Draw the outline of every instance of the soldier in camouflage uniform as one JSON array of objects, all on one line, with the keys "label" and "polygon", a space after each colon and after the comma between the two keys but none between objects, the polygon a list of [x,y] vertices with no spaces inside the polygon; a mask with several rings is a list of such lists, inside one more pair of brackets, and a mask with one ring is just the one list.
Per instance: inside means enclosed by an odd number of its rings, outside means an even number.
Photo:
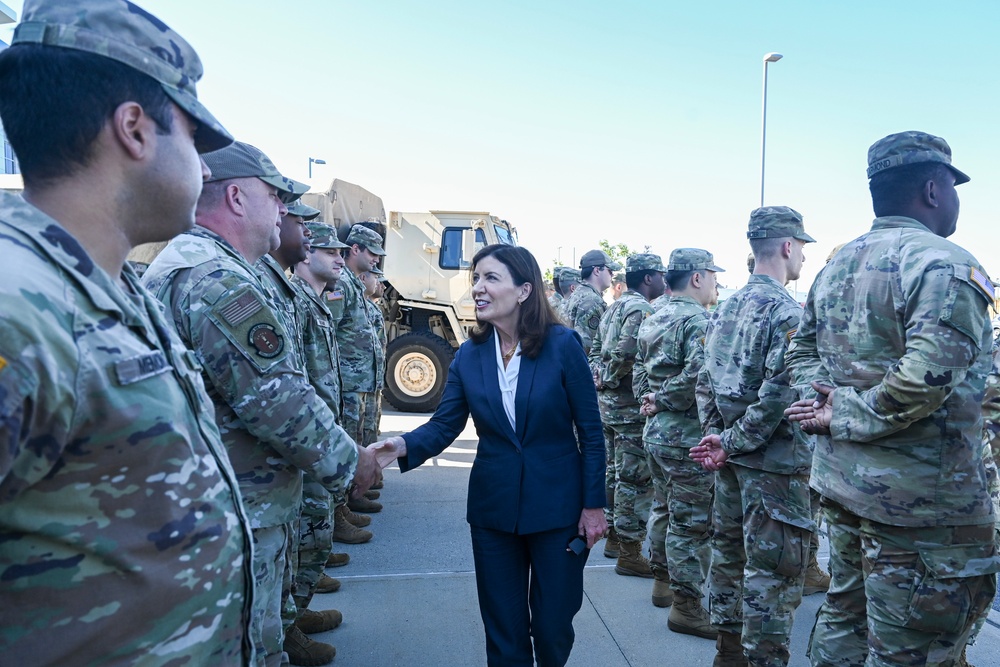
[{"label": "soldier in camouflage uniform", "polygon": [[[321,211],[296,201],[289,205],[283,224],[303,222],[310,247],[302,260],[294,264],[294,272],[289,281],[298,294],[301,311],[296,315],[302,328],[303,358],[306,373],[317,394],[330,408],[338,422],[341,412],[339,366],[332,317],[322,298],[327,282],[337,280],[344,263],[340,250],[348,247],[337,239],[335,229],[329,225],[306,222],[317,217]],[[333,506],[330,494],[323,485],[306,477],[303,481],[302,507],[298,523],[296,558],[292,593],[299,616],[298,625],[305,626],[310,620],[303,613],[308,607],[314,594],[336,592],[341,586],[341,582],[324,574],[324,568],[334,555],[338,564],[347,564],[348,554],[333,554]],[[332,645],[312,640],[298,626],[286,634],[284,646],[292,664],[306,665],[327,663],[334,659],[336,651]],[[288,239],[294,245],[303,243],[299,235],[282,235],[282,247]]]},{"label": "soldier in camouflage uniform", "polygon": [[655,579],[652,597],[653,605],[663,607],[673,604],[667,626],[674,631],[712,639],[717,635],[701,602],[711,554],[710,542],[714,475],[689,458],[689,449],[698,444],[702,436],[695,396],[696,381],[703,364],[703,342],[708,319],[706,308],[717,301],[717,273],[724,270],[715,265],[712,253],[696,248],[682,248],[672,251],[667,268],[666,281],[673,295],[655,300],[662,305],[640,326],[633,378],[634,394],[642,400],[642,414],[646,416],[643,441],[654,487],[654,498],[649,525],[651,564]]},{"label": "soldier in camouflage uniform", "polygon": [[617,301],[627,288],[625,274],[622,270],[621,272],[615,273],[612,279],[611,292],[613,301]]},{"label": "soldier in camouflage uniform", "polygon": [[581,284],[567,301],[564,308],[568,325],[580,334],[585,352],[589,354],[594,336],[597,331],[601,318],[607,309],[603,294],[612,284],[612,272],[622,269],[621,265],[611,259],[607,254],[599,249],[586,252],[581,259]]},{"label": "soldier in camouflage uniform", "polygon": [[995,290],[981,265],[968,251],[944,239],[955,231],[960,206],[955,186],[970,179],[951,165],[951,149],[943,139],[918,131],[887,135],[870,148],[868,174],[876,218],[870,231],[845,245],[822,270],[811,288],[802,322],[786,358],[796,384],[812,383],[813,395],[789,408],[789,415],[818,437],[811,482],[821,494],[830,537],[832,583],[811,636],[810,657],[814,665],[952,665],[958,658],[975,623],[993,598],[1000,561],[994,542],[994,512],[984,454],[981,403],[991,365],[991,329],[988,311]]},{"label": "soldier in camouflage uniform", "polygon": [[710,582],[711,619],[719,631],[716,665],[784,666],[789,661],[789,639],[795,609],[800,605],[809,552],[810,535],[814,530],[808,486],[811,451],[809,439],[783,417],[784,409],[798,397],[785,369],[784,356],[803,309],[786,290],[785,284],[798,278],[804,258],[804,245],[814,241],[804,230],[801,215],[789,207],[771,205],[751,212],[748,235],[756,267],[746,286],[724,301],[715,311],[706,331],[704,365],[697,381],[698,409],[705,437],[691,455],[716,474]]},{"label": "soldier in camouflage uniform", "polygon": [[562,266],[556,266],[553,271],[553,285],[556,291],[548,301],[558,315],[565,301],[570,297],[577,286],[580,275],[579,271],[570,267]]},{"label": "soldier in camouflage uniform", "polygon": [[665,288],[664,277],[665,269],[659,256],[646,253],[627,257],[626,270],[629,289],[602,317],[589,357],[597,388],[607,452],[606,492],[610,509],[605,511],[614,527],[605,548],[605,555],[616,546],[619,550],[616,572],[623,575],[653,578],[648,561],[642,554],[642,544],[646,536],[646,525],[652,494],[650,472],[642,441],[642,435],[645,419],[640,413],[640,403],[633,393],[632,370],[638,346],[637,338],[640,325],[652,312],[650,301],[660,296]]},{"label": "soldier in camouflage uniform", "polygon": [[12,46],[0,55],[0,117],[21,163],[25,186],[23,197],[0,193],[0,544],[0,598],[3,604],[0,661],[9,665],[246,664],[254,659],[249,634],[251,536],[235,478],[213,417],[196,358],[184,346],[124,260],[134,244],[163,241],[191,227],[197,194],[207,171],[197,153],[226,145],[233,139],[198,101],[195,87],[202,74],[201,62],[189,44],[155,17],[124,1],[92,0],[82,12],[78,2],[26,0]]},{"label": "soldier in camouflage uniform", "polygon": [[[342,396],[344,411],[342,419],[345,429],[360,443],[364,441],[365,411],[371,404],[370,394],[375,393],[378,374],[378,350],[380,344],[372,323],[365,296],[365,288],[360,276],[371,269],[385,253],[382,247],[383,238],[377,232],[361,224],[354,224],[346,240],[347,245],[346,268],[338,284],[338,290],[341,296],[338,307],[340,315],[336,325],[337,344],[341,361]],[[382,509],[381,504],[369,498],[350,498],[346,507],[356,512],[374,513]]]},{"label": "soldier in camouflage uniform", "polygon": [[[199,198],[194,229],[175,238],[152,263],[143,277],[143,284],[165,304],[181,337],[195,352],[204,374],[222,437],[239,480],[242,499],[250,519],[254,541],[254,612],[251,626],[260,665],[277,665],[281,662],[283,637],[282,616],[291,586],[290,547],[298,520],[303,471],[333,493],[342,493],[351,481],[363,490],[374,478],[373,458],[353,442],[336,423],[330,408],[318,397],[295,358],[294,332],[288,331],[279,310],[252,264],[278,244],[278,218],[288,211],[281,199],[294,199],[305,187],[282,176],[262,151],[239,142],[203,156],[212,173]],[[328,614],[321,621],[332,626],[341,620]]]},{"label": "soldier in camouflage uniform", "polygon": [[366,306],[378,344],[375,348],[376,358],[376,375],[375,390],[370,394],[365,410],[365,420],[363,430],[363,441],[365,445],[373,443],[378,439],[381,410],[382,391],[384,386],[386,363],[387,337],[383,312],[376,300],[385,292],[383,287],[384,273],[375,266],[370,271],[363,275],[363,282],[365,286],[365,296]]},{"label": "soldier in camouflage uniform", "polygon": [[556,308],[556,312],[562,322],[569,327],[569,319],[568,307],[573,296],[582,285],[582,275],[579,269],[564,267],[561,275],[560,282],[563,292],[564,297],[560,302]]}]

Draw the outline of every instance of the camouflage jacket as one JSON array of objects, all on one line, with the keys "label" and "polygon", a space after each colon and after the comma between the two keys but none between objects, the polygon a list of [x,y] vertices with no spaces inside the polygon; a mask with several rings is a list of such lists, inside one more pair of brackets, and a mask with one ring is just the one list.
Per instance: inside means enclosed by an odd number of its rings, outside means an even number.
[{"label": "camouflage jacket", "polygon": [[387,337],[383,312],[379,304],[365,297],[365,304],[368,311],[370,321],[377,343],[374,348],[375,353],[376,383],[376,389],[381,389],[384,385],[384,379],[386,368],[386,359]]},{"label": "camouflage jacket", "polygon": [[589,356],[590,366],[598,381],[598,396],[604,424],[643,423],[646,419],[639,414],[639,401],[633,393],[632,370],[638,347],[637,337],[640,325],[652,312],[651,306],[639,292],[629,289],[607,311],[601,319]]},{"label": "camouflage jacket", "polygon": [[276,306],[275,311],[281,318],[287,332],[293,332],[295,354],[300,367],[304,367],[303,336],[303,330],[302,313],[305,307],[305,296],[292,285],[289,278],[278,262],[271,255],[267,254],[255,263],[255,268],[262,277],[262,283],[268,290],[272,301]]},{"label": "camouflage jacket", "polygon": [[142,279],[145,285],[166,304],[178,332],[199,357],[222,436],[240,481],[240,490],[254,529],[287,523],[296,518],[301,494],[302,470],[335,494],[342,493],[353,477],[358,456],[355,444],[337,424],[332,410],[323,402],[295,362],[284,324],[276,313],[259,275],[226,240],[203,227],[175,237],[153,262]]},{"label": "camouflage jacket", "polygon": [[723,449],[730,455],[729,462],[764,471],[783,474],[801,474],[809,471],[811,456],[810,441],[800,428],[795,427],[783,417],[783,411],[799,397],[790,382],[784,359],[789,341],[799,323],[802,308],[776,280],[768,276],[750,275],[747,285],[719,305],[709,322],[705,339],[704,364],[697,381],[698,410],[704,433],[721,433]]},{"label": "camouflage jacket", "polygon": [[567,326],[574,329],[581,337],[585,352],[589,355],[601,318],[608,308],[602,297],[594,287],[588,283],[584,282],[567,301],[564,307]]},{"label": "camouflage jacket", "polygon": [[299,320],[303,328],[303,354],[306,372],[311,383],[319,396],[332,410],[339,425],[342,411],[340,363],[333,318],[323,298],[315,292],[311,285],[300,277],[293,275],[289,282],[300,295]]},{"label": "camouflage jacket", "polygon": [[550,306],[558,313],[559,307],[561,303],[564,299],[558,292],[553,292],[553,294],[549,297],[548,301]]},{"label": "camouflage jacket", "polygon": [[860,516],[883,523],[902,526],[975,525],[994,521],[983,454],[982,402],[991,361],[991,330],[988,308],[992,300],[992,284],[977,260],[964,249],[934,234],[914,219],[902,217],[877,217],[870,231],[844,246],[817,276],[809,295],[801,325],[787,357],[796,384],[816,380],[834,386],[831,436],[818,438],[812,476],[813,487]]},{"label": "camouflage jacket", "polygon": [[664,455],[675,459],[688,460],[689,448],[697,445],[702,436],[695,395],[697,377],[703,365],[704,353],[704,337],[709,315],[704,307],[689,296],[673,296],[640,325],[638,337],[638,348],[633,371],[633,387],[636,398],[653,391],[659,412],[647,418],[643,436],[644,443],[661,446]]},{"label": "camouflage jacket", "polygon": [[[248,637],[252,586],[250,529],[240,500],[236,478],[220,438],[196,359],[171,329],[158,302],[141,288],[131,268],[124,268],[120,284],[101,269],[63,227],[19,197],[0,192],[0,414],[0,597],[4,611],[0,640],[0,662],[13,665],[247,664],[253,652]],[[150,614],[151,600],[159,611]]]},{"label": "camouflage jacket", "polygon": [[365,288],[360,279],[349,269],[345,267],[336,288],[342,295],[341,304],[342,314],[336,325],[336,334],[341,363],[342,388],[344,392],[371,392],[376,389],[377,367],[377,356],[376,349],[379,345],[366,304],[368,301],[364,295]]},{"label": "camouflage jacket", "polygon": [[1000,531],[1000,469],[998,465],[1000,461],[1000,348],[1000,339],[993,341],[991,370],[987,378],[986,391],[983,403],[984,433],[984,455],[988,478],[988,485],[993,502],[996,525]]}]

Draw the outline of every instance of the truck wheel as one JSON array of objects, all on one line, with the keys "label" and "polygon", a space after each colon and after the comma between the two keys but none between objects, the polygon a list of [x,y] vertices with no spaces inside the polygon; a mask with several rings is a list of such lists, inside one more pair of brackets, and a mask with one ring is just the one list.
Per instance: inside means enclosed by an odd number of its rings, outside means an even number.
[{"label": "truck wheel", "polygon": [[447,341],[429,332],[412,332],[399,337],[390,342],[387,349],[387,368],[385,380],[385,397],[396,409],[406,412],[430,412],[436,408],[443,394],[449,366],[455,352]]}]

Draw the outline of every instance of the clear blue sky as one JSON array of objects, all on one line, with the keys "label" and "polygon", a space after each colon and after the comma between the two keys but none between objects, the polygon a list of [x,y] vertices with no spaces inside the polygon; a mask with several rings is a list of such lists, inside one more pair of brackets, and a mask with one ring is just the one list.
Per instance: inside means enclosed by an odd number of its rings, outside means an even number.
[{"label": "clear blue sky", "polygon": [[[919,129],[945,137],[972,182],[959,188],[964,203],[955,241],[973,250],[995,279],[1000,279],[1000,198],[1000,130],[997,123],[1000,3],[983,1],[699,2],[469,2],[333,1],[139,0],[193,44],[205,63],[206,75],[199,86],[200,97],[238,138],[262,147],[288,175],[305,181],[309,156],[328,161],[314,169],[314,186],[323,190],[334,177],[357,183],[383,197],[387,210],[484,209],[511,221],[545,268],[558,256],[567,264],[604,238],[666,255],[677,246],[707,247],[727,269],[722,283],[735,288],[745,283],[746,220],[759,199],[761,76],[763,54],[774,50],[786,56],[769,70],[766,204],[790,205],[805,215],[807,231],[820,241],[810,248],[800,289],[806,288],[832,247],[867,230],[872,218],[865,174],[867,146],[890,132]],[[4,0],[20,14],[21,0]]]}]

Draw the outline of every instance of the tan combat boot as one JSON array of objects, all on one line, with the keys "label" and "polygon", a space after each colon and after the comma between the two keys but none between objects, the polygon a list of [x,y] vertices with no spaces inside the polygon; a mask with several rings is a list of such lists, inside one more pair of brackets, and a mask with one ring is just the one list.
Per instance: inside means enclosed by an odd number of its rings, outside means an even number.
[{"label": "tan combat boot", "polygon": [[379,503],[364,497],[361,498],[352,498],[348,500],[347,507],[354,512],[371,513],[376,513],[381,511],[383,506]]},{"label": "tan combat boot", "polygon": [[619,538],[613,526],[609,530],[604,547],[603,555],[607,558],[612,558],[617,559],[620,554],[620,545]]},{"label": "tan combat boot", "polygon": [[821,569],[816,556],[816,552],[811,550],[810,557],[810,561],[806,573],[803,591],[804,596],[828,591],[831,581],[831,576]]},{"label": "tan combat boot", "polygon": [[632,541],[620,540],[620,553],[615,568],[617,574],[627,576],[636,576],[646,578],[654,578],[649,562],[641,553],[642,543],[638,541]]},{"label": "tan combat boot", "polygon": [[670,607],[674,599],[674,594],[670,586],[669,574],[667,569],[661,565],[651,565],[654,578],[652,594],[652,604],[657,607],[663,608]]},{"label": "tan combat boot", "polygon": [[378,500],[380,497],[380,491],[376,490],[369,489],[369,490],[363,493],[364,497],[370,500]]},{"label": "tan combat boot", "polygon": [[342,623],[343,617],[342,613],[337,610],[331,610],[317,611],[306,609],[300,612],[293,625],[306,634],[314,634],[329,631],[338,627]]},{"label": "tan combat boot", "polygon": [[366,514],[361,514],[348,510],[345,513],[346,520],[358,528],[364,528],[371,524],[372,518]]},{"label": "tan combat boot", "polygon": [[741,635],[727,632],[719,631],[716,641],[717,653],[713,662],[713,667],[749,667],[749,663],[745,656],[741,642]]},{"label": "tan combat boot", "polygon": [[315,593],[324,594],[336,592],[341,588],[341,583],[339,580],[324,574],[320,576]]},{"label": "tan combat boot", "polygon": [[320,642],[314,641],[293,625],[285,635],[283,649],[288,655],[291,664],[308,667],[316,667],[330,663],[335,659],[336,651],[334,646]]},{"label": "tan combat boot", "polygon": [[340,567],[345,566],[350,562],[350,558],[349,554],[332,552],[326,562],[326,567]]},{"label": "tan combat boot", "polygon": [[668,618],[668,628],[674,632],[691,635],[707,639],[716,639],[719,633],[712,624],[708,613],[702,605],[700,599],[676,593],[673,605]]},{"label": "tan combat boot", "polygon": [[346,506],[341,505],[336,508],[334,515],[334,524],[333,541],[351,544],[359,544],[367,542],[372,539],[373,534],[369,531],[356,527],[347,520],[346,515],[348,510]]}]

